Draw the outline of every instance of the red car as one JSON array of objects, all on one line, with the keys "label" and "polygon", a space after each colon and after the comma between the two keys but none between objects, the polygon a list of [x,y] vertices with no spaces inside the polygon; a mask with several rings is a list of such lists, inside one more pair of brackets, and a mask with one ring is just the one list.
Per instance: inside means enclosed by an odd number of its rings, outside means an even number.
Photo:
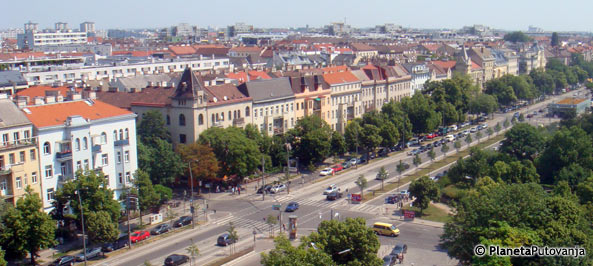
[{"label": "red car", "polygon": [[336,165],[331,168],[335,171],[333,172],[338,172],[342,170],[343,170],[343,166],[339,164]]},{"label": "red car", "polygon": [[131,237],[131,241],[132,243],[136,243],[140,241],[144,240],[150,237],[150,232],[148,231],[137,231],[133,233],[132,233]]},{"label": "red car", "polygon": [[432,133],[430,133],[426,135],[426,139],[430,139],[434,138],[434,134]]}]

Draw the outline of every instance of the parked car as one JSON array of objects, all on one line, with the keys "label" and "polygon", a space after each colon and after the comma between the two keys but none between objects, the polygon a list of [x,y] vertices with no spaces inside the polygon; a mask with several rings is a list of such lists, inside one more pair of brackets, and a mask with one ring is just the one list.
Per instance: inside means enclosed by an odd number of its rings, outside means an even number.
[{"label": "parked car", "polygon": [[285,212],[292,212],[296,211],[299,207],[299,206],[298,202],[292,202],[288,203],[288,204],[285,209]]},{"label": "parked car", "polygon": [[320,173],[321,177],[322,176],[332,175],[334,172],[332,168],[327,168],[323,169]]},{"label": "parked car", "polygon": [[170,231],[170,225],[167,223],[162,224],[158,225],[151,230],[151,235],[159,235]]},{"label": "parked car", "polygon": [[484,129],[482,125],[478,125],[477,130],[481,131],[482,130]]},{"label": "parked car", "polygon": [[[86,253],[86,260],[89,260],[98,257],[101,253],[101,247],[96,247],[92,248],[87,248]],[[83,261],[85,260],[85,256],[84,252],[80,253],[81,254],[76,255],[76,261]]]},{"label": "parked car", "polygon": [[270,189],[270,192],[275,194],[283,191],[286,190],[286,185],[284,184],[278,184],[274,186]]},{"label": "parked car", "polygon": [[336,164],[338,165],[334,165],[332,168],[334,172],[338,172],[343,170],[344,169],[342,165],[340,164]]},{"label": "parked car", "polygon": [[391,194],[393,195],[388,195],[385,199],[385,204],[395,204],[401,200],[401,195],[395,194]]},{"label": "parked car", "polygon": [[117,238],[119,239],[111,243],[105,243],[102,247],[102,251],[105,252],[109,252],[120,249],[124,247],[128,244],[128,236],[127,234]]},{"label": "parked car", "polygon": [[470,130],[471,133],[476,133],[477,132],[477,128],[476,127],[472,127]]},{"label": "parked car", "polygon": [[384,261],[383,266],[393,266],[397,264],[397,258],[394,256],[388,255],[384,257],[383,260]]},{"label": "parked car", "polygon": [[441,146],[442,142],[442,140],[437,140],[439,141],[435,141],[433,144],[434,147],[438,147]]},{"label": "parked car", "polygon": [[328,194],[327,193],[326,199],[332,201],[332,200],[336,200],[342,197],[342,191],[341,193],[338,189],[338,191],[334,191]]},{"label": "parked car", "polygon": [[449,142],[451,142],[455,140],[455,136],[451,135],[446,135],[444,139]]},{"label": "parked car", "polygon": [[364,156],[360,156],[362,157],[358,158],[358,162],[356,163],[361,164],[366,163],[368,161],[366,156],[362,155]]},{"label": "parked car", "polygon": [[62,256],[54,261],[51,265],[54,266],[68,266],[72,265],[76,262],[76,258],[73,256]]},{"label": "parked car", "polygon": [[194,219],[190,216],[182,216],[174,223],[174,227],[180,227],[191,224],[193,220]]},{"label": "parked car", "polygon": [[358,160],[357,158],[351,158],[349,161],[350,165],[353,166],[357,164]]},{"label": "parked car", "polygon": [[392,253],[391,251],[390,255],[395,256],[399,255],[400,254],[406,254],[407,252],[407,245],[405,244],[398,244],[392,249]]},{"label": "parked car", "polygon": [[337,191],[339,189],[336,184],[332,184],[330,185],[324,190],[323,194],[326,195],[334,191]]},{"label": "parked car", "polygon": [[264,185],[266,186],[261,187],[257,190],[257,194],[261,194],[265,192],[268,193],[270,193],[271,187],[272,189],[272,185]]},{"label": "parked car", "polygon": [[458,129],[457,125],[452,125],[447,128],[451,131],[457,131]]},{"label": "parked car", "polygon": [[488,124],[487,123],[483,123],[482,126],[484,129],[488,128]]},{"label": "parked car", "polygon": [[136,243],[140,241],[144,240],[150,237],[150,233],[147,231],[137,231],[133,233],[132,233],[131,237],[131,241],[132,243]]},{"label": "parked car", "polygon": [[417,148],[418,149],[413,149],[412,151],[408,152],[409,153],[407,154],[412,156],[420,153],[421,151],[421,150]]},{"label": "parked car", "polygon": [[377,154],[379,155],[377,156],[383,157],[387,157],[389,153],[390,150],[387,148],[383,148],[379,150]]},{"label": "parked car", "polygon": [[169,266],[174,266],[181,265],[188,262],[189,261],[189,257],[186,255],[172,254],[167,257],[164,262],[164,265]]},{"label": "parked car", "polygon": [[[229,234],[227,233],[223,233],[225,234],[220,235],[217,240],[217,244],[220,246],[226,246],[235,242],[233,240],[232,241]],[[235,241],[236,243],[236,240]]]},{"label": "parked car", "polygon": [[345,161],[347,162],[343,162],[342,165],[343,169],[347,169],[351,167],[351,165],[350,161]]},{"label": "parked car", "polygon": [[463,130],[463,135],[466,136],[470,134],[470,130],[465,130],[464,132]]}]

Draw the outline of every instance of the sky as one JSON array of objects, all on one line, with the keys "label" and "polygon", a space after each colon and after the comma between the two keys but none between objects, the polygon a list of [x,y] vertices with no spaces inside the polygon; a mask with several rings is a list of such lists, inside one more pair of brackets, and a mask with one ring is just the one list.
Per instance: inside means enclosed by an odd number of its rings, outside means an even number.
[{"label": "sky", "polygon": [[2,7],[4,11],[0,23],[0,29],[21,28],[28,21],[39,23],[40,28],[53,28],[54,22],[67,22],[71,28],[77,29],[80,23],[86,21],[94,21],[97,29],[106,29],[161,28],[183,23],[187,23],[201,27],[224,27],[240,22],[264,28],[273,27],[319,27],[335,22],[345,22],[355,27],[369,27],[389,23],[415,28],[444,28],[457,29],[468,25],[481,24],[497,29],[526,31],[530,24],[548,31],[593,31],[593,16],[589,15],[593,7],[593,1],[587,0],[425,0],[301,0],[288,1],[276,0],[103,0],[96,1],[78,0],[3,0]]}]

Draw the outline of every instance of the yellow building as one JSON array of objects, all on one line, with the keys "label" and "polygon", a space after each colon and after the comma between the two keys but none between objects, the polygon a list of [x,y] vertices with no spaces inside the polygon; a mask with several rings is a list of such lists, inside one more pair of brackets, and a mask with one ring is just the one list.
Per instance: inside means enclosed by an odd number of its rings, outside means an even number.
[{"label": "yellow building", "polygon": [[324,81],[322,75],[314,75],[304,76],[304,74],[290,77],[291,87],[295,96],[295,118],[297,121],[305,116],[316,115],[329,124],[331,123],[330,116],[331,104],[330,106],[331,90]]},{"label": "yellow building", "polygon": [[38,157],[35,138],[32,135],[33,129],[32,124],[13,102],[8,99],[4,94],[0,100],[0,135],[3,139],[0,143],[0,196],[8,202],[16,204],[17,200],[25,194],[25,187],[30,186],[34,192],[40,195],[41,185]]}]

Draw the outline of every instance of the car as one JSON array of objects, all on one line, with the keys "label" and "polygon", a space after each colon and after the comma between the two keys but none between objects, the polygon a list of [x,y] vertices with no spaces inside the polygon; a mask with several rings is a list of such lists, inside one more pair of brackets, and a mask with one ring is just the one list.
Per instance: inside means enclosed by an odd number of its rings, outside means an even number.
[{"label": "car", "polygon": [[162,224],[158,225],[151,230],[151,235],[159,235],[170,231],[170,225],[167,223]]},{"label": "car", "polygon": [[395,256],[400,255],[398,254],[403,254],[407,253],[407,245],[405,244],[396,244],[394,248],[392,250],[390,254],[390,255]]},{"label": "car", "polygon": [[461,127],[466,127],[470,125],[470,123],[469,122],[465,122],[461,124]]},{"label": "car", "polygon": [[122,236],[118,238],[119,239],[115,241],[110,243],[105,243],[102,247],[102,251],[105,252],[109,252],[120,249],[124,247],[128,244],[128,235],[126,234]]},{"label": "car", "polygon": [[150,233],[147,231],[137,231],[133,233],[132,233],[131,237],[131,241],[132,243],[136,243],[140,241],[144,240],[150,237]]},{"label": "car", "polygon": [[383,266],[395,266],[393,265],[397,264],[397,257],[389,255],[386,255],[383,259]]},{"label": "car", "polygon": [[527,119],[528,117],[528,119],[533,117],[533,115],[532,114],[528,114],[526,117]]},{"label": "car", "polygon": [[470,134],[470,130],[464,130],[463,133],[464,136],[466,136]]},{"label": "car", "polygon": [[430,133],[425,136],[427,140],[428,139],[433,139],[435,137],[433,133]]},{"label": "car", "polygon": [[266,185],[262,187],[261,187],[257,190],[257,194],[261,194],[265,192],[268,193],[269,193],[272,187],[272,185]]},{"label": "car", "polygon": [[432,148],[433,148],[434,144],[435,143],[429,143],[426,145],[426,149],[429,150]]},{"label": "car", "polygon": [[445,136],[445,137],[444,139],[449,142],[451,142],[455,140],[455,136],[454,136],[450,134],[450,135]]},{"label": "car", "polygon": [[383,148],[379,150],[377,154],[379,155],[377,156],[383,157],[387,157],[389,153],[390,150],[387,148]]},{"label": "car", "polygon": [[347,169],[351,167],[351,165],[350,161],[345,161],[347,162],[343,162],[342,165],[343,169]]},{"label": "car", "polygon": [[541,109],[537,112],[541,113],[545,112],[545,108]]},{"label": "car", "polygon": [[435,141],[433,144],[434,147],[438,147],[442,145],[443,141],[442,143],[442,140],[437,140],[439,141]]},{"label": "car", "polygon": [[274,193],[275,194],[283,191],[286,190],[286,185],[284,184],[276,184],[278,185],[274,185],[270,190],[270,193]]},{"label": "car", "polygon": [[181,265],[188,262],[189,261],[189,257],[187,255],[173,254],[167,257],[164,262],[164,265],[169,266],[174,266]]},{"label": "car", "polygon": [[74,264],[76,260],[77,259],[73,256],[63,256],[57,259],[51,264],[49,265],[56,266],[63,266],[67,265],[69,266]]},{"label": "car", "polygon": [[293,212],[297,210],[298,210],[299,206],[298,202],[292,202],[288,203],[288,204],[285,209],[285,212]]},{"label": "car", "polygon": [[417,149],[413,149],[412,151],[408,152],[408,155],[415,155],[420,153],[421,152],[419,148],[415,148]]},{"label": "car", "polygon": [[342,197],[342,191],[341,193],[338,189],[338,191],[334,191],[328,194],[327,193],[326,199],[331,201],[332,200],[336,200]]},{"label": "car", "polygon": [[334,172],[338,172],[343,170],[344,169],[342,165],[340,164],[338,164],[332,167],[332,168]]},{"label": "car", "polygon": [[517,118],[521,115],[520,114],[519,112],[515,112],[513,115],[513,117]]},{"label": "car", "polygon": [[393,194],[388,196],[385,198],[385,204],[395,204],[401,200],[401,196],[397,194]]},{"label": "car", "polygon": [[485,129],[488,128],[488,124],[487,123],[483,123],[481,126]]},{"label": "car", "polygon": [[320,174],[321,176],[325,176],[332,175],[334,172],[332,168],[326,168],[322,170],[321,169]]},{"label": "car", "polygon": [[230,244],[234,243],[239,239],[237,239],[234,241],[233,241],[228,233],[223,233],[225,234],[220,235],[217,240],[217,245],[222,246],[226,246]]},{"label": "car", "polygon": [[477,130],[481,131],[482,130],[484,129],[482,125],[478,125]]},{"label": "car", "polygon": [[193,218],[190,216],[182,216],[174,223],[174,227],[180,227],[191,224],[193,222]]},{"label": "car", "polygon": [[352,158],[347,162],[349,162],[351,166],[352,166],[356,165],[358,161],[357,158]]},{"label": "car", "polygon": [[477,132],[477,128],[476,127],[472,127],[470,130],[471,133],[476,133]]},{"label": "car", "polygon": [[323,194],[326,195],[334,191],[337,191],[339,189],[336,184],[332,184],[330,185],[324,190]]},{"label": "car", "polygon": [[404,190],[400,191],[401,196],[402,195],[406,195],[409,196],[409,191],[407,190]]},{"label": "car", "polygon": [[447,128],[451,131],[457,131],[458,129],[457,125],[452,125]]},{"label": "car", "polygon": [[[86,260],[89,260],[98,257],[102,252],[101,247],[96,247],[92,248],[87,248],[86,253]],[[83,261],[85,260],[85,256],[84,252],[81,253],[77,255],[76,256],[76,261]]]},{"label": "car", "polygon": [[368,161],[366,156],[360,156],[362,157],[358,158],[358,164],[362,164],[367,162]]},{"label": "car", "polygon": [[372,229],[377,235],[381,235],[392,236],[394,237],[399,235],[400,231],[395,225],[387,223],[377,222],[375,224],[374,222]]}]

